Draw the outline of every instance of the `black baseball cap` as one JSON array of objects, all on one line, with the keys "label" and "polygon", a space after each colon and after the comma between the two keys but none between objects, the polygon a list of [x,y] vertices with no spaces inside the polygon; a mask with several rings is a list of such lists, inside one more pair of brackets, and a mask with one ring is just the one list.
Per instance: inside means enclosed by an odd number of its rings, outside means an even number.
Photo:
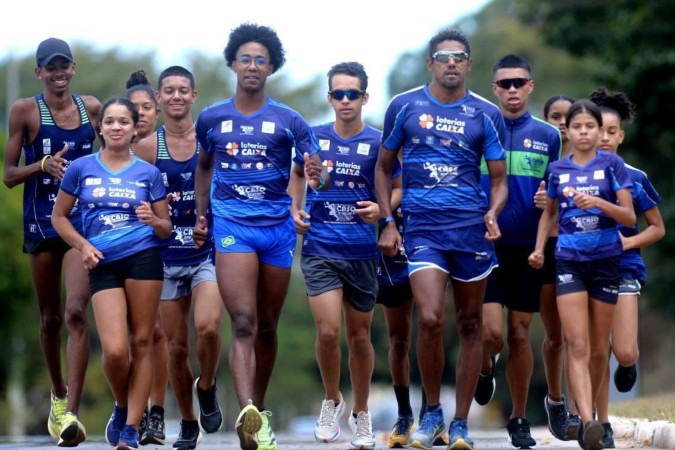
[{"label": "black baseball cap", "polygon": [[36,58],[37,67],[43,67],[49,63],[54,57],[61,56],[71,62],[74,60],[69,45],[63,40],[55,38],[48,38],[40,43],[37,49]]}]

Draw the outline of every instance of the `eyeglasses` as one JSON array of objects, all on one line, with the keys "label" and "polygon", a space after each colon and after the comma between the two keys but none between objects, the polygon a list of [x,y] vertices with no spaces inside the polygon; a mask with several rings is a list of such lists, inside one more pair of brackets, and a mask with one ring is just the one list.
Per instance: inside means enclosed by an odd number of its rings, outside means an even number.
[{"label": "eyeglasses", "polygon": [[451,57],[456,63],[461,63],[467,61],[469,58],[469,54],[464,51],[452,51],[445,50],[441,51],[437,51],[430,57],[434,60],[440,62],[449,62]]},{"label": "eyeglasses", "polygon": [[345,96],[351,101],[355,100],[362,97],[366,92],[362,90],[352,89],[347,90],[332,90],[328,92],[331,98],[339,101],[343,100]]},{"label": "eyeglasses", "polygon": [[256,66],[261,67],[262,67],[268,64],[268,62],[266,58],[262,56],[258,56],[254,58],[248,55],[244,55],[238,58],[238,60],[240,64],[247,66],[251,64],[252,61]]},{"label": "eyeglasses", "polygon": [[509,78],[507,79],[503,79],[492,82],[499,87],[505,89],[510,89],[513,85],[517,89],[522,87],[526,85],[532,78]]}]

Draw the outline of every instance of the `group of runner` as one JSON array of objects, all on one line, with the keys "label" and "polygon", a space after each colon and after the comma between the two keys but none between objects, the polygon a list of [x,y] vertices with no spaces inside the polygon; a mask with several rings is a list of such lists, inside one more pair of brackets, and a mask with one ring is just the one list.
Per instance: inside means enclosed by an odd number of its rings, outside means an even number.
[{"label": "group of runner", "polygon": [[[76,65],[67,42],[50,37],[38,46],[35,73],[44,83],[44,93],[17,101],[11,109],[4,175],[8,187],[24,184],[24,251],[28,254],[41,316],[41,344],[52,382],[49,430],[59,446],[76,446],[87,438],[78,414],[88,357],[86,311],[90,296],[103,353],[103,368],[116,403],[104,435],[118,450],[165,442],[164,397],[169,379],[182,417],[175,449],[196,449],[202,432],[215,433],[224,424],[215,384],[221,349],[220,325],[224,308],[232,325],[229,364],[240,412],[234,426],[243,450],[278,448],[265,398],[277,354],[277,326],[289,286],[297,236],[302,235],[301,266],[316,333],[315,351],[325,393],[314,434],[318,442],[337,441],[347,401],[340,392],[340,336],[344,320],[353,400],[348,422],[352,431],[351,448],[373,449],[377,445],[367,404],[375,358],[370,333],[375,304],[382,303],[389,335],[389,362],[399,415],[387,442],[390,448],[447,446],[454,450],[473,450],[467,420],[472,401],[486,405],[494,395],[497,360],[503,349],[504,306],[509,350],[505,371],[513,408],[506,428],[514,448],[535,446],[525,414],[533,361],[529,330],[534,313],[540,312],[547,333],[542,348],[548,387],[544,403],[551,432],[560,440],[577,440],[583,449],[614,448],[607,410],[610,350],[620,362],[613,379],[621,392],[632,389],[637,376],[637,299],[647,276],[638,250],[661,239],[666,232],[657,205],[661,200],[644,173],[627,165],[616,153],[624,135],[623,124],[632,119],[633,106],[625,95],[599,88],[587,101],[555,96],[546,103],[543,121],[526,109],[534,84],[531,65],[519,55],[506,55],[493,65],[494,104],[465,88],[472,63],[470,41],[457,30],[443,30],[430,39],[426,62],[432,81],[394,97],[387,108],[381,132],[362,121],[362,108],[368,103],[368,77],[362,63],[340,62],[328,70],[328,102],[336,115],[332,122],[312,127],[295,111],[265,94],[266,79],[285,64],[285,52],[275,30],[247,22],[231,31],[223,56],[237,78],[235,94],[204,109],[195,121],[191,109],[198,95],[191,71],[176,65],[163,70],[154,91],[142,70],[131,75],[126,95],[104,102],[69,92]],[[456,405],[447,429],[440,398],[445,351],[446,289],[450,280],[460,347],[456,370]],[[417,358],[422,378],[423,402],[416,427],[410,400],[409,348],[412,344],[413,306],[417,311]],[[189,361],[190,307],[194,308],[200,375],[195,377]],[[64,318],[68,329],[67,380],[62,377],[59,333]],[[637,230],[636,212],[643,212],[648,227]],[[61,275],[67,292],[65,314],[61,307]],[[567,378],[569,400],[563,394],[563,373]],[[161,108],[165,125],[155,128]],[[193,394],[198,398],[199,412],[192,410]]]}]

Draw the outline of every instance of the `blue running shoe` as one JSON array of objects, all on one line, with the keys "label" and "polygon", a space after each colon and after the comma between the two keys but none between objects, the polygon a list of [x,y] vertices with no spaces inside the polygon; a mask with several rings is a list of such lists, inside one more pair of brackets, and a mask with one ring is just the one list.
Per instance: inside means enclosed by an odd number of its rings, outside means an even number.
[{"label": "blue running shoe", "polygon": [[120,435],[126,423],[127,415],[127,407],[122,408],[115,404],[112,414],[107,424],[105,433],[107,442],[113,446],[117,445],[120,439]]},{"label": "blue running shoe", "polygon": [[409,446],[412,447],[427,450],[432,450],[434,443],[434,441],[445,433],[445,428],[443,412],[440,405],[434,409],[425,411],[419,427],[411,436]]},{"label": "blue running shoe", "polygon": [[137,430],[131,425],[124,425],[119,437],[119,441],[117,445],[116,450],[124,450],[137,449],[139,445],[139,435]]},{"label": "blue running shoe", "polygon": [[448,449],[451,450],[473,450],[474,446],[474,442],[468,435],[467,423],[465,419],[455,418],[450,424],[450,439]]}]

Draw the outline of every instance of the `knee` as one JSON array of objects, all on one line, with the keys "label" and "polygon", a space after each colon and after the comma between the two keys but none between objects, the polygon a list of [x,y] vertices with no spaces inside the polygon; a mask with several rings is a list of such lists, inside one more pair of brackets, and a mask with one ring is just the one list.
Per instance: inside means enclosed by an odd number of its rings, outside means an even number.
[{"label": "knee", "polygon": [[390,351],[395,356],[399,358],[407,357],[410,349],[411,342],[407,334],[402,334],[394,333],[390,335],[389,339]]},{"label": "knee", "polygon": [[77,332],[87,332],[87,316],[86,307],[83,303],[83,305],[72,305],[67,307],[65,313],[65,320],[66,326],[70,332],[76,331]]},{"label": "knee", "polygon": [[522,327],[518,326],[508,330],[508,341],[509,347],[518,347],[529,346],[530,344],[529,329],[526,327]]},{"label": "knee", "polygon": [[220,338],[219,328],[214,327],[207,326],[203,327],[197,327],[197,336],[200,343],[208,345],[214,345]]},{"label": "knee", "polygon": [[590,358],[590,348],[589,344],[586,340],[582,339],[574,338],[567,341],[568,354],[569,354],[571,358],[578,359]]},{"label": "knee", "polygon": [[152,342],[151,337],[145,337],[133,336],[131,340],[131,350],[130,350],[132,357],[137,358],[142,357],[146,355],[150,352],[152,346]]},{"label": "knee", "polygon": [[340,332],[339,328],[334,328],[324,327],[317,330],[317,342],[320,347],[333,348],[339,346],[340,338]]},{"label": "knee", "polygon": [[367,347],[371,345],[370,332],[370,327],[365,327],[352,332],[347,335],[347,339],[348,345],[350,349],[362,349]]},{"label": "knee", "polygon": [[43,334],[50,335],[58,334],[60,331],[63,324],[63,318],[57,313],[52,314],[44,314],[41,316],[40,327]]},{"label": "knee", "polygon": [[457,326],[457,330],[460,337],[465,338],[477,338],[481,335],[481,331],[480,319],[477,317],[470,316],[472,317],[467,317],[458,319]]},{"label": "knee", "polygon": [[189,350],[188,343],[184,341],[180,340],[171,340],[169,346],[169,350],[170,358],[172,362],[181,364],[187,361],[189,354]]},{"label": "knee", "polygon": [[440,336],[442,333],[444,325],[444,322],[441,316],[436,314],[431,313],[419,314],[418,325],[419,335],[434,336]]},{"label": "knee", "polygon": [[488,349],[490,354],[495,354],[500,352],[504,345],[503,338],[500,332],[493,329],[487,328],[483,328],[483,344],[486,349]]},{"label": "knee", "polygon": [[266,324],[264,325],[259,325],[257,338],[263,345],[268,346],[275,346],[277,342],[277,327],[273,324]]},{"label": "knee", "polygon": [[564,347],[564,341],[562,335],[556,336],[550,336],[547,334],[544,338],[543,343],[543,347],[545,352],[558,353],[563,351]]},{"label": "knee", "polygon": [[104,365],[111,367],[122,367],[126,366],[128,362],[129,352],[127,348],[121,347],[117,347],[111,348],[103,348],[103,357]]},{"label": "knee", "polygon": [[249,315],[245,315],[241,314],[236,316],[232,319],[232,332],[233,338],[238,339],[252,339],[257,333],[257,325],[255,320],[253,316]]}]

